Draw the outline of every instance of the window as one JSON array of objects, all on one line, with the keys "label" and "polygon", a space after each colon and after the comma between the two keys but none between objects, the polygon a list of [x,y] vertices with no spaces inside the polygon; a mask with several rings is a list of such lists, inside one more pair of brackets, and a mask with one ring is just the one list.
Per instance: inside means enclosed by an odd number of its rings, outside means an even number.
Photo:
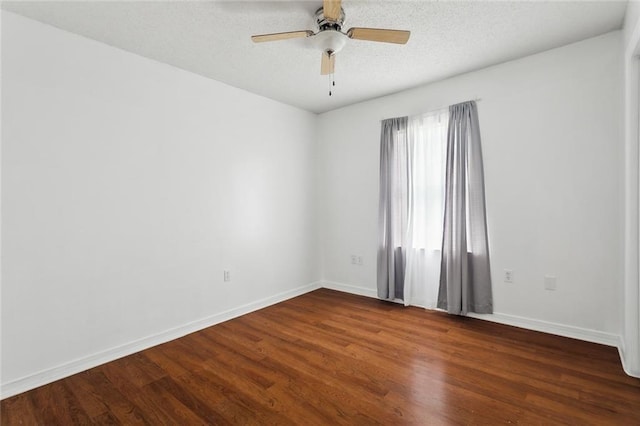
[{"label": "window", "polygon": [[448,109],[444,109],[410,118],[408,124],[408,132],[410,188],[409,218],[410,224],[409,229],[412,234],[407,237],[413,249],[440,250],[442,242],[442,234],[444,207],[445,169],[448,120]]},{"label": "window", "polygon": [[393,118],[381,121],[381,134],[378,275],[378,297],[392,300],[398,298],[406,304],[447,309],[449,313],[492,312],[492,304],[484,197],[484,183],[476,102],[470,101],[419,116]]}]

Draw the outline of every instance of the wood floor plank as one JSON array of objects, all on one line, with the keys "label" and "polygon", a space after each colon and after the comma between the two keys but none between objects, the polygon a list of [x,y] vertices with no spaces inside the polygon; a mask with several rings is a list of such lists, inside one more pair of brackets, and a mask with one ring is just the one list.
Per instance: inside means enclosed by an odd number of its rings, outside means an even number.
[{"label": "wood floor plank", "polygon": [[239,401],[237,396],[223,386],[217,383],[211,382],[195,372],[178,377],[177,381],[182,388],[189,389],[189,393],[199,400],[206,402],[209,409],[216,413],[215,416],[225,419],[223,423],[234,424],[256,424],[255,415]]},{"label": "wood floor plank", "polygon": [[158,350],[150,351],[145,351],[144,354],[149,360],[158,366],[158,367],[167,372],[167,376],[172,377],[177,377],[184,374],[188,374],[189,370],[179,362],[178,362],[173,358],[167,355],[161,348],[164,345],[159,345],[161,346],[155,348]]},{"label": "wood floor plank", "polygon": [[42,387],[35,389],[31,395],[33,406],[40,408],[35,410],[34,414],[37,419],[39,424],[73,424],[88,425],[92,423],[90,418],[80,405],[75,397],[69,389],[66,381],[58,381],[51,384],[50,388]]},{"label": "wood floor plank", "polygon": [[[331,422],[332,417],[318,410],[305,399],[301,399],[302,394],[312,395],[318,391],[318,383],[313,376],[306,375],[302,372],[293,370],[291,366],[282,364],[262,356],[257,360],[251,356],[246,356],[238,352],[239,345],[229,346],[229,353],[221,352],[216,359],[221,360],[227,369],[233,371],[241,371],[250,380],[264,389],[269,389],[268,394],[273,395],[276,403],[295,400],[297,404],[283,404],[277,409],[283,411],[297,424],[326,424]],[[208,336],[219,347],[220,337]],[[317,404],[322,407],[328,406],[327,401]],[[251,343],[245,340],[243,344],[255,345],[255,342]],[[270,405],[274,405],[268,397],[262,397],[269,401]],[[260,373],[260,378],[255,378],[255,372]]]},{"label": "wood floor plank", "polygon": [[110,412],[106,412],[98,416],[93,419],[93,423],[97,425],[121,425],[122,423]]},{"label": "wood floor plank", "polygon": [[105,375],[103,371],[108,364],[106,364],[81,373],[80,374],[94,390],[90,394],[94,398],[99,398],[102,403],[109,409],[108,413],[113,414],[110,417],[116,418],[120,424],[143,425],[151,424],[139,408],[134,403],[119,392],[108,379]]},{"label": "wood floor plank", "polygon": [[147,424],[218,424],[291,424],[318,425],[403,424],[407,425],[500,424],[553,425],[557,424],[640,425],[640,380],[625,375],[615,348],[570,339],[469,318],[458,317],[328,290],[321,289],[180,338],[2,401],[0,407],[2,425]]},{"label": "wood floor plank", "polygon": [[24,393],[2,401],[2,405],[0,408],[0,424],[5,425],[15,425],[34,426],[38,425],[38,420],[35,411],[35,407],[32,405],[31,398],[32,393]]},{"label": "wood floor plank", "polygon": [[100,417],[106,413],[109,413],[109,406],[106,405],[101,395],[90,382],[88,379],[89,372],[83,372],[65,379],[71,391],[76,397],[89,417],[94,418]]},{"label": "wood floor plank", "polygon": [[176,398],[170,391],[156,381],[145,385],[142,390],[145,396],[143,402],[139,402],[141,398],[135,398],[139,406],[149,407],[156,413],[162,412],[164,418],[171,419],[167,422],[162,421],[162,424],[191,425],[204,424],[206,420],[202,418],[189,407],[183,404],[180,398]]},{"label": "wood floor plank", "polygon": [[153,384],[162,388],[166,392],[170,394],[176,399],[180,401],[184,406],[189,408],[192,412],[209,424],[214,424],[218,425],[231,424],[217,411],[212,407],[210,401],[203,401],[188,388],[179,383],[170,377],[164,377]]}]

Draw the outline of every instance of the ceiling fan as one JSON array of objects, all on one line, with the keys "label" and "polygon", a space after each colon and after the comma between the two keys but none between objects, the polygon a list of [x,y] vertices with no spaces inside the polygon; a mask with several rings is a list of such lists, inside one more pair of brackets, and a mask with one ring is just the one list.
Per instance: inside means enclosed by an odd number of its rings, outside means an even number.
[{"label": "ceiling fan", "polygon": [[251,36],[252,41],[257,43],[297,38],[312,38],[316,46],[322,50],[321,75],[333,74],[335,67],[335,56],[344,46],[348,39],[353,39],[402,44],[407,44],[411,31],[355,27],[343,33],[342,29],[345,19],[345,13],[341,5],[341,0],[323,0],[323,6],[316,11],[315,16],[319,31],[304,30],[258,35]]}]

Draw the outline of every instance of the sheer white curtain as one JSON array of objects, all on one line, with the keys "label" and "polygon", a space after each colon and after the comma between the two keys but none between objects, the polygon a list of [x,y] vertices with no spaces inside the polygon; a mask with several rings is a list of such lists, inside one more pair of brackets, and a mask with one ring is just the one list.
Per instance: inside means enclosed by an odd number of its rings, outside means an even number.
[{"label": "sheer white curtain", "polygon": [[407,126],[408,158],[409,202],[408,213],[404,304],[435,308],[437,303],[440,273],[444,210],[446,154],[449,110],[447,108],[408,118]]}]

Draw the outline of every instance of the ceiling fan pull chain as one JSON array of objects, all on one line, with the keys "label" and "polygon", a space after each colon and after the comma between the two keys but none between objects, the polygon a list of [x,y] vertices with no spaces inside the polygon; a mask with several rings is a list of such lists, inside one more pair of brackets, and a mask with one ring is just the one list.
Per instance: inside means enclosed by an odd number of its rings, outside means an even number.
[{"label": "ceiling fan pull chain", "polygon": [[330,73],[332,74],[329,74],[329,96],[332,96],[332,87],[335,87],[335,84],[334,73]]}]

